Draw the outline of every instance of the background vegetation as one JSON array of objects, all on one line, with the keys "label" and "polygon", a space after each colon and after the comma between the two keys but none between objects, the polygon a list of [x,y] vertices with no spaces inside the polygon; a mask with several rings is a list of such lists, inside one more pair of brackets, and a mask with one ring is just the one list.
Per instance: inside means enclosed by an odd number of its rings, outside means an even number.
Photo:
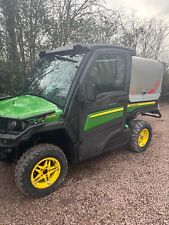
[{"label": "background vegetation", "polygon": [[[99,0],[13,0],[0,0],[0,94],[15,94],[20,92],[26,79],[26,74],[36,60],[40,51],[74,43],[111,43],[134,48],[139,56],[161,59],[165,49],[165,44],[168,37],[169,29],[167,25],[162,21],[154,19],[143,20],[137,17],[133,14],[128,15],[122,10],[119,11],[106,9],[103,2]],[[165,64],[166,71],[163,86],[163,98],[169,97],[169,74],[167,70],[167,64]]]}]

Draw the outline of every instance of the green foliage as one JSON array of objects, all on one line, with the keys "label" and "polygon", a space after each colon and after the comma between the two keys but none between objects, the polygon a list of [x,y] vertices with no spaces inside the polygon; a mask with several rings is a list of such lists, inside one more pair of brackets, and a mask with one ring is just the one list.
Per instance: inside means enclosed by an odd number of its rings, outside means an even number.
[{"label": "green foliage", "polygon": [[[163,22],[155,20],[142,20],[134,16],[125,14],[121,11],[105,9],[103,0],[67,0],[63,1],[59,0],[0,0],[0,93],[15,94],[20,93],[26,79],[27,73],[33,66],[38,57],[39,52],[45,50],[54,48],[74,43],[102,43],[123,45],[124,46],[134,48],[140,56],[159,59],[160,54],[165,49],[162,49],[163,43],[167,36],[168,28]],[[167,92],[166,87],[164,87],[165,93]]]}]

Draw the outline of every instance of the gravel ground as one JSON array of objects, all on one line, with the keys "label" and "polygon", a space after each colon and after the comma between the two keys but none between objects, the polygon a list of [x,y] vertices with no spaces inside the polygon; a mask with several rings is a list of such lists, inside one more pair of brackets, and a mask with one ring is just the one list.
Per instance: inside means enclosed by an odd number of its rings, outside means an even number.
[{"label": "gravel ground", "polygon": [[64,184],[52,195],[46,198],[33,200],[24,197],[16,190],[13,176],[14,170],[14,165],[8,165],[0,164],[0,225],[28,225],[26,224],[35,225],[71,225],[75,224],[82,225],[109,224],[145,225],[149,224],[154,225],[164,224],[169,225],[169,135],[169,106],[163,105],[161,109],[163,115],[162,119],[149,118],[145,117],[146,120],[150,121],[154,129],[153,141],[147,152],[140,154],[131,153],[124,149],[117,150],[100,157],[80,164],[70,169]]}]

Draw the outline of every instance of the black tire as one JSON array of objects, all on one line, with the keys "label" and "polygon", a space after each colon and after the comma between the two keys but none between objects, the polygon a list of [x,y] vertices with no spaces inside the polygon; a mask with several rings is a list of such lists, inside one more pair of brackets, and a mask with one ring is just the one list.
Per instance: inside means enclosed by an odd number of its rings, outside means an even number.
[{"label": "black tire", "polygon": [[[68,167],[68,163],[65,155],[62,150],[58,147],[54,145],[48,144],[41,144],[33,147],[25,152],[20,159],[17,164],[15,170],[15,181],[18,188],[24,195],[30,196],[36,198],[43,197],[50,194],[54,192],[59,185],[63,182],[67,172]],[[51,157],[57,159],[60,164],[60,172],[59,176],[56,181],[52,185],[48,187],[43,189],[39,189],[34,186],[31,181],[31,174],[36,164],[47,157]]]},{"label": "black tire", "polygon": [[[133,121],[131,130],[131,134],[129,143],[128,147],[129,145],[129,150],[130,150],[137,153],[144,152],[146,150],[150,143],[152,138],[152,128],[150,124],[145,121],[140,120],[137,120]],[[147,141],[145,145],[143,146],[139,146],[138,140],[141,132],[144,129],[148,129],[149,132],[149,136]]]}]

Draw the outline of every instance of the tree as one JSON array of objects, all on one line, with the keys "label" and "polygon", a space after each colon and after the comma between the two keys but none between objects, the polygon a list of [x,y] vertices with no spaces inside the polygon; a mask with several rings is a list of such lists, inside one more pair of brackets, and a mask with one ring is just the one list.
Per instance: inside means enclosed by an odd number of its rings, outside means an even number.
[{"label": "tree", "polygon": [[16,0],[2,0],[1,6],[2,10],[2,11],[5,17],[6,28],[7,36],[7,48],[9,60],[11,62],[14,72],[17,72],[17,65],[19,61],[17,46],[16,29]]},{"label": "tree", "polygon": [[117,44],[129,47],[134,48],[139,56],[154,58],[158,59],[166,49],[164,43],[168,36],[168,26],[163,22],[155,19],[147,20],[142,20],[136,17],[134,13],[132,15],[124,14],[122,10],[121,11],[105,9],[103,0],[17,0],[0,0],[0,81],[3,85],[0,88],[12,93],[18,93],[24,83],[28,70],[32,68],[33,64],[37,60],[39,52],[43,50],[51,49],[65,45],[77,43],[98,43]]},{"label": "tree", "polygon": [[11,76],[10,76],[12,83],[14,87],[10,87],[13,89],[15,89],[17,80],[19,80],[20,68],[20,62],[17,45],[16,26],[16,0],[2,0],[1,3],[1,12],[3,13],[3,17],[5,25],[6,31],[6,42],[7,58],[9,66],[11,69]]},{"label": "tree", "polygon": [[[76,38],[76,32],[78,33],[80,24],[82,26],[83,22],[89,18],[93,17],[100,9],[100,5],[99,4],[100,0],[82,0],[78,1],[74,0],[63,0],[65,1],[57,0],[51,0],[51,4],[48,4],[49,7],[51,12],[50,21],[51,22],[49,27],[48,28],[48,35],[51,48],[55,48],[59,46],[61,46],[74,42],[74,40],[78,40]],[[84,31],[81,35],[81,38],[84,33]]]},{"label": "tree", "polygon": [[100,9],[96,14],[96,11],[94,16],[89,15],[82,18],[78,21],[75,23],[76,29],[72,34],[71,39],[75,41],[75,42],[90,43],[103,43],[108,44],[112,43],[115,35],[116,35],[118,28],[118,21],[117,12],[115,11],[106,11],[105,13],[105,9]]},{"label": "tree", "polygon": [[138,56],[147,57],[157,59],[160,57],[161,51],[162,48],[165,40],[168,36],[169,32],[169,29],[167,25],[161,21],[158,21],[154,19],[146,20],[142,20],[142,21],[135,16],[135,13],[130,16],[123,15],[119,14],[120,25],[119,35],[120,33],[119,43],[127,47],[130,47],[136,50]]}]

